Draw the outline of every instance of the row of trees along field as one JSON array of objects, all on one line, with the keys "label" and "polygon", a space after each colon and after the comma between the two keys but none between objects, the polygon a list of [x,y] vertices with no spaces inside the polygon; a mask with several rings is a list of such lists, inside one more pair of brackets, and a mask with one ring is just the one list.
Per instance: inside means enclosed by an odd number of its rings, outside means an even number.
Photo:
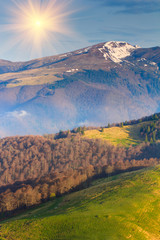
[{"label": "row of trees along field", "polygon": [[145,143],[139,146],[126,148],[110,145],[101,140],[97,140],[81,138],[81,133],[77,133],[77,134],[63,138],[57,139],[50,139],[40,136],[11,137],[5,138],[0,140],[0,210],[1,214],[23,208],[38,204],[55,196],[71,191],[75,188],[79,188],[90,181],[92,178],[106,176],[110,174],[128,170],[136,169],[160,163],[160,143],[153,144]]},{"label": "row of trees along field", "polygon": [[55,134],[46,134],[43,136],[49,139],[55,139],[66,138],[70,136],[70,135],[74,136],[77,134],[75,133],[80,133],[83,135],[85,135],[85,131],[88,130],[96,129],[102,131],[100,132],[104,132],[105,127],[106,128],[119,127],[123,128],[125,126],[140,124],[141,124],[140,135],[144,140],[144,142],[148,142],[152,143],[155,142],[160,139],[160,113],[159,113],[148,116],[147,116],[137,120],[131,120],[123,122],[110,124],[109,122],[108,125],[103,127],[86,127],[86,126],[75,128],[72,130],[64,131],[60,130],[59,133]]}]

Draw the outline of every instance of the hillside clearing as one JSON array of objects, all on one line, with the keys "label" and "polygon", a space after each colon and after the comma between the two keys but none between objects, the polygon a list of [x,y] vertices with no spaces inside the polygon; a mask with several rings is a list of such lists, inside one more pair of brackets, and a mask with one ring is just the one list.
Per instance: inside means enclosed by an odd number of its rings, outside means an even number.
[{"label": "hillside clearing", "polygon": [[[104,129],[103,133],[101,130],[93,129],[95,130],[89,130],[85,131],[85,135],[84,136],[85,138],[94,139],[102,139],[107,141],[113,144],[114,145],[121,145],[127,147],[131,146],[129,145],[134,145],[134,146],[144,142],[144,140],[140,135],[140,129],[142,125],[141,123],[139,124],[131,125],[122,127],[118,127],[104,128]],[[144,122],[143,124],[145,124]]]}]

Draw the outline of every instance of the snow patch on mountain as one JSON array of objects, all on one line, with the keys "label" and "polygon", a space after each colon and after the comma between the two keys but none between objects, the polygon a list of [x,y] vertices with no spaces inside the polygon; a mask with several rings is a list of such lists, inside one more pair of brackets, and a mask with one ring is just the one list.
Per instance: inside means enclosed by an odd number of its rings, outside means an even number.
[{"label": "snow patch on mountain", "polygon": [[76,51],[76,55],[77,54],[89,53],[87,52],[92,48],[90,47],[86,47],[88,48],[84,48],[80,50]]},{"label": "snow patch on mountain", "polygon": [[147,59],[146,58],[142,58],[137,60],[139,62],[143,61],[147,61]]},{"label": "snow patch on mountain", "polygon": [[80,70],[78,69],[72,69],[68,70],[65,72],[70,73],[75,72]]},{"label": "snow patch on mountain", "polygon": [[103,53],[104,58],[107,60],[109,59],[116,63],[119,63],[123,61],[123,59],[131,55],[132,52],[138,48],[141,48],[138,46],[133,46],[125,42],[119,42],[117,41],[113,42],[114,41],[105,43],[103,47],[98,50],[102,53]]},{"label": "snow patch on mountain", "polygon": [[150,62],[150,64],[154,66],[157,65],[155,62]]},{"label": "snow patch on mountain", "polygon": [[156,66],[157,64],[157,63],[150,61],[145,58],[142,58],[137,60],[139,62],[145,63],[143,62],[150,64],[148,65]]}]

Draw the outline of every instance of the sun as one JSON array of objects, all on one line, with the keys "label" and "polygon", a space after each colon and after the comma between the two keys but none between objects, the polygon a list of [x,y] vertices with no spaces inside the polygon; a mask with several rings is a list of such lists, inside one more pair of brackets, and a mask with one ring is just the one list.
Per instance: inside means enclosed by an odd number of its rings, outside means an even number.
[{"label": "sun", "polygon": [[36,20],[35,23],[36,27],[41,27],[42,25],[40,20]]},{"label": "sun", "polygon": [[74,33],[70,28],[67,23],[69,18],[74,11],[69,9],[69,5],[72,0],[60,0],[62,1],[56,0],[24,0],[26,1],[18,0],[13,0],[14,6],[10,10],[10,14],[9,23],[3,26],[4,31],[9,32],[12,36],[12,45],[19,45],[25,49],[28,48],[31,52],[31,57],[37,53],[37,57],[42,55],[43,48],[47,47],[54,48],[54,43],[58,41],[58,37],[63,35],[71,37]]},{"label": "sun", "polygon": [[[45,18],[44,20],[43,17],[39,16],[37,16],[32,18],[31,17],[31,21],[29,25],[28,24],[28,29],[29,27],[31,31],[32,29],[35,35],[36,32],[34,31],[46,31],[46,35],[47,33],[47,29],[49,26],[49,24],[46,24]],[[40,35],[39,37],[41,38],[42,36]],[[28,22],[29,24],[29,21]]]}]

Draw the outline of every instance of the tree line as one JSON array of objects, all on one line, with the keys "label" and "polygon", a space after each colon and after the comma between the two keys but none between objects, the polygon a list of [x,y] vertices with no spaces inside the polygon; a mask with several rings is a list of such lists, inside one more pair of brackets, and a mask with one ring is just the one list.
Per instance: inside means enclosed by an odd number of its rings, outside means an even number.
[{"label": "tree line", "polygon": [[152,144],[146,143],[133,147],[126,148],[113,146],[99,139],[89,139],[81,138],[80,133],[74,136],[56,139],[47,138],[40,136],[9,137],[0,140],[0,212],[1,214],[28,207],[35,205],[59,195],[69,192],[76,188],[80,188],[84,184],[96,177],[100,177],[118,173],[122,171],[131,170],[154,165],[160,163],[160,143]]}]

